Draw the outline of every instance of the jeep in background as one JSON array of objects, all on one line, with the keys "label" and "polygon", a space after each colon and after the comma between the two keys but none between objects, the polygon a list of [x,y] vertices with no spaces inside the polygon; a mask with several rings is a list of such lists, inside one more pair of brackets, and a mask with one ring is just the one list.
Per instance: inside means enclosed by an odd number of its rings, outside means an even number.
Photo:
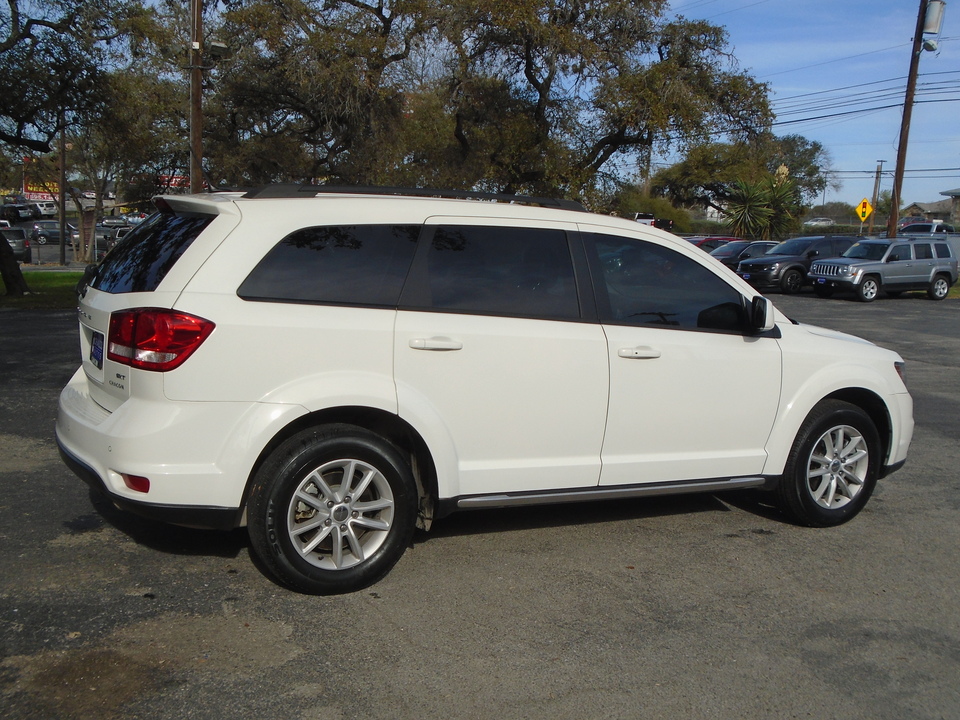
[{"label": "jeep in background", "polygon": [[872,302],[882,290],[892,297],[906,290],[926,290],[932,300],[943,300],[947,295],[950,288],[958,280],[958,261],[949,243],[945,240],[900,238],[896,239],[868,239],[855,243],[841,258],[818,261],[812,264],[809,276],[818,297],[830,297],[837,290],[852,290],[860,301]]},{"label": "jeep in background", "polygon": [[838,257],[853,244],[855,238],[844,236],[822,236],[816,236],[795,238],[782,242],[760,257],[741,262],[736,271],[739,276],[758,289],[778,289],[785,294],[798,293],[808,281],[807,274],[813,260]]}]

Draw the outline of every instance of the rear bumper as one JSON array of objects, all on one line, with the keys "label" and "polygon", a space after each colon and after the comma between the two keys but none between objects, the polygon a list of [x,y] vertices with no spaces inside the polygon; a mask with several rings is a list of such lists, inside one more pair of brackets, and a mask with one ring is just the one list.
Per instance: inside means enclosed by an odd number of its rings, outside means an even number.
[{"label": "rear bumper", "polygon": [[95,470],[67,450],[58,440],[58,447],[62,460],[77,476],[93,489],[107,498],[120,509],[150,519],[188,527],[209,529],[228,530],[238,527],[241,523],[241,510],[237,508],[208,507],[177,505],[164,505],[137,501],[112,493],[104,481]]},{"label": "rear bumper", "polygon": [[[86,376],[81,367],[61,393],[55,434],[62,459],[75,474],[119,507],[146,517],[181,525],[220,529],[236,527],[242,524],[246,485],[262,450],[288,424],[305,413],[304,408],[294,405],[248,402],[176,402],[164,399],[130,398],[110,413],[91,399]],[[128,487],[124,477],[135,476],[149,480],[147,492]]]}]

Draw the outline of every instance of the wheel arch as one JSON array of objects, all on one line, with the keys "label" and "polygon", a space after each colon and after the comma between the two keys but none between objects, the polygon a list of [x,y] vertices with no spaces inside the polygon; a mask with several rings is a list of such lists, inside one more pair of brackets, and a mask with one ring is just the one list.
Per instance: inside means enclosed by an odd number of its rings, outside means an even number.
[{"label": "wheel arch", "polygon": [[890,408],[878,393],[868,388],[857,386],[849,386],[835,389],[805,406],[803,412],[791,413],[791,420],[781,426],[781,431],[773,436],[768,444],[768,457],[763,475],[768,476],[778,476],[783,472],[789,452],[802,425],[818,405],[827,400],[838,400],[846,402],[864,411],[875,425],[880,439],[881,447],[880,456],[884,464],[876,469],[882,475],[884,466],[889,460],[894,440],[893,435],[893,421]]},{"label": "wheel arch", "polygon": [[275,434],[262,450],[251,468],[245,484],[241,504],[245,515],[253,480],[260,468],[277,448],[288,439],[300,432],[311,428],[335,424],[351,425],[373,432],[386,440],[407,458],[416,483],[419,497],[417,526],[428,531],[434,518],[438,488],[436,465],[425,441],[413,427],[395,414],[376,408],[356,406],[343,406],[322,409],[296,418]]},{"label": "wheel arch", "polygon": [[853,387],[835,391],[823,399],[834,399],[843,401],[860,408],[870,417],[877,430],[881,445],[881,458],[889,458],[891,446],[893,441],[892,434],[893,423],[889,408],[880,396],[868,389]]}]

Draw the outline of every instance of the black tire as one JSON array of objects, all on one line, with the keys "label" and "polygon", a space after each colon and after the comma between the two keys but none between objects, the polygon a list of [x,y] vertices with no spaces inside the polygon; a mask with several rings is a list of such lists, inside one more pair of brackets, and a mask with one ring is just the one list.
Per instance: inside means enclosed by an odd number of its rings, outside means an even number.
[{"label": "black tire", "polygon": [[[416,485],[407,461],[396,448],[378,435],[352,425],[329,425],[302,431],[279,446],[268,458],[253,478],[248,505],[248,530],[255,553],[277,579],[295,591],[311,594],[334,594],[360,590],[380,580],[394,566],[412,540],[418,505]],[[347,473],[351,479],[345,487]]]},{"label": "black tire", "polygon": [[945,299],[949,293],[950,287],[949,277],[941,274],[934,277],[927,291],[928,297],[933,300],[937,301]]},{"label": "black tire", "polygon": [[40,245],[45,245],[47,241],[46,237],[43,235],[39,235],[36,240],[36,242]]},{"label": "black tire", "polygon": [[835,289],[834,287],[824,285],[814,284],[813,288],[816,295],[821,298],[829,298],[833,296]]},{"label": "black tire", "polygon": [[801,291],[803,284],[803,275],[798,269],[792,268],[785,271],[781,278],[781,292],[785,294],[795,294]]},{"label": "black tire", "polygon": [[877,277],[873,276],[866,276],[856,288],[857,299],[863,302],[873,302],[879,294],[880,290],[880,283]]},{"label": "black tire", "polygon": [[838,400],[824,400],[813,409],[800,428],[776,491],[778,503],[783,511],[800,524],[816,527],[834,526],[847,522],[861,511],[875,488],[880,460],[880,441],[875,425],[866,413],[856,406]]}]

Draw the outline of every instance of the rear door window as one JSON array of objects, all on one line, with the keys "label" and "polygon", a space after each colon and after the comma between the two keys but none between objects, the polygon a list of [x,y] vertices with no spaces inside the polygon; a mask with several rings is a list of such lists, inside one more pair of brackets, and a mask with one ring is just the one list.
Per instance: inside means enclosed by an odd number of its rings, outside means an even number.
[{"label": "rear door window", "polygon": [[914,246],[915,259],[919,260],[926,259],[932,259],[933,257],[931,246],[926,243],[919,243]]},{"label": "rear door window", "polygon": [[179,215],[168,213],[156,213],[127,235],[106,256],[89,284],[93,288],[113,294],[154,291],[189,246],[212,221],[216,215],[198,214]]},{"label": "rear door window", "polygon": [[423,263],[419,262],[410,290],[404,293],[402,305],[407,308],[476,314],[553,319],[580,319],[580,311],[573,264],[566,231],[560,229],[483,226],[437,226],[430,237]]}]

